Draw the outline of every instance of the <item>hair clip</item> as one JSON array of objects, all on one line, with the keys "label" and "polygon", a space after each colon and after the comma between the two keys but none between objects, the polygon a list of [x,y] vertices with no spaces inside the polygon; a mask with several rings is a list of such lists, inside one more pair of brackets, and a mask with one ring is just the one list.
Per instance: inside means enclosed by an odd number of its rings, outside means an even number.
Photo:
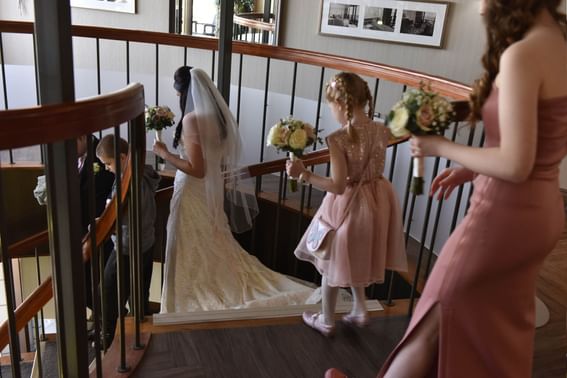
[{"label": "hair clip", "polygon": [[336,88],[337,82],[336,80],[332,80],[330,83],[330,87],[334,89]]}]

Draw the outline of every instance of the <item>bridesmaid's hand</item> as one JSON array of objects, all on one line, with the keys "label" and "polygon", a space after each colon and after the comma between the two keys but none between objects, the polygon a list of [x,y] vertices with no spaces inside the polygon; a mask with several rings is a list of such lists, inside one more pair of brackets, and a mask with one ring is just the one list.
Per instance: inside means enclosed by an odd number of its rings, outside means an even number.
[{"label": "bridesmaid's hand", "polygon": [[167,146],[162,142],[154,141],[153,150],[154,153],[158,156],[164,159],[166,159],[169,152]]},{"label": "bridesmaid's hand", "polygon": [[444,143],[452,143],[442,136],[412,136],[410,139],[410,147],[411,153],[413,157],[440,156],[440,149]]},{"label": "bridesmaid's hand", "polygon": [[437,200],[441,200],[442,198],[447,199],[455,188],[467,182],[471,181],[474,177],[474,173],[468,169],[460,167],[451,167],[444,170],[436,176],[431,185],[430,196],[434,196],[438,190]]},{"label": "bridesmaid's hand", "polygon": [[302,161],[298,159],[296,160],[287,160],[286,163],[286,170],[289,177],[294,178],[298,178],[301,173],[303,173],[306,169]]}]

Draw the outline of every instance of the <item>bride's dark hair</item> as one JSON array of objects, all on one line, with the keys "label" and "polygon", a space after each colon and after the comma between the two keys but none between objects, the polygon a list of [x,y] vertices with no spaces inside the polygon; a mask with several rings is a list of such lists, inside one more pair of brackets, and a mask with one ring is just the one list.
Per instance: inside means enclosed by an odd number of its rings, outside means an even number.
[{"label": "bride's dark hair", "polygon": [[484,74],[474,83],[472,92],[469,101],[471,110],[470,121],[473,123],[481,119],[482,106],[490,94],[495,79],[499,71],[499,66],[501,55],[507,47],[523,38],[525,34],[532,26],[537,16],[543,9],[547,9],[560,26],[564,34],[567,35],[567,22],[564,14],[557,10],[562,0],[486,0],[486,7],[484,16],[487,34],[487,47],[482,58],[482,63],[485,70]]},{"label": "bride's dark hair", "polygon": [[182,120],[186,112],[187,97],[191,87],[191,76],[190,72],[193,67],[187,66],[181,66],[175,71],[174,76],[174,83],[173,85],[176,91],[180,93],[180,101],[181,117],[176,128],[173,143],[173,147],[176,148],[178,147],[181,136],[183,124]]}]

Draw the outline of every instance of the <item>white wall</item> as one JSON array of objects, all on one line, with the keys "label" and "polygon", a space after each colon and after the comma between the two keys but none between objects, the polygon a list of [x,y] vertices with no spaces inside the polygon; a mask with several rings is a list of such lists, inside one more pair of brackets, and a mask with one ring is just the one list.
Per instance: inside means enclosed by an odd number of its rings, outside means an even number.
[{"label": "white wall", "polygon": [[[89,25],[96,26],[164,32],[168,31],[168,1],[144,0],[136,0],[136,14],[103,11],[72,7],[72,23],[79,25]],[[34,7],[33,0],[21,0],[24,5],[23,11],[18,10],[18,1],[14,0],[4,0],[0,2],[0,18],[3,20],[23,20],[32,21],[34,18]]]}]

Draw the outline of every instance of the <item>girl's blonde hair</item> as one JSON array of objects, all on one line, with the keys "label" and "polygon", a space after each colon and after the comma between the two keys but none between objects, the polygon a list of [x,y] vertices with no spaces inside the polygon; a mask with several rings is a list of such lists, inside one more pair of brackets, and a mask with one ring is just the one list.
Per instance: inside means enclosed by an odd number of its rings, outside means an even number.
[{"label": "girl's blonde hair", "polygon": [[353,115],[354,108],[359,107],[364,107],[368,105],[368,117],[372,120],[374,110],[372,96],[370,90],[366,81],[356,74],[347,72],[340,72],[332,77],[326,88],[326,101],[342,104],[346,107],[345,114],[348,122],[347,129],[349,135],[354,142],[357,138],[355,132],[351,124]]}]

